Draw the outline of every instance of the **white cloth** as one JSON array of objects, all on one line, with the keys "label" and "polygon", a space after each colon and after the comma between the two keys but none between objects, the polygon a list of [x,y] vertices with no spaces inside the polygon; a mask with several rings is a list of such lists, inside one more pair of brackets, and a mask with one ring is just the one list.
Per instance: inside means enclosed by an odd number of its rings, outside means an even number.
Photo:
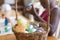
[{"label": "white cloth", "polygon": [[2,5],[1,10],[4,14],[5,13],[6,16],[9,17],[11,13],[12,8],[8,3],[7,5],[6,3]]},{"label": "white cloth", "polygon": [[[38,16],[39,16],[44,12],[42,11],[46,11],[45,10],[41,4],[40,2],[36,2],[33,4],[34,10],[36,9],[34,8],[38,8],[39,9]],[[37,11],[35,11],[35,12],[36,12]]]},{"label": "white cloth", "polygon": [[3,4],[1,10],[4,11],[11,11],[12,9],[10,5],[8,4]]},{"label": "white cloth", "polygon": [[4,0],[4,3],[13,4],[15,4],[15,0]]}]

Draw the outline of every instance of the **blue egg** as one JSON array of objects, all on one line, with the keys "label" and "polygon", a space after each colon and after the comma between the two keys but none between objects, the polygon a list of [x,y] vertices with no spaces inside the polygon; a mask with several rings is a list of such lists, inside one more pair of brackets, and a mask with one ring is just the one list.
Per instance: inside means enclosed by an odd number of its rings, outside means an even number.
[{"label": "blue egg", "polygon": [[36,31],[36,29],[32,26],[34,25],[29,25],[27,30],[28,30],[29,33],[32,33]]},{"label": "blue egg", "polygon": [[9,23],[7,18],[5,18],[5,26],[9,25],[7,24]]}]

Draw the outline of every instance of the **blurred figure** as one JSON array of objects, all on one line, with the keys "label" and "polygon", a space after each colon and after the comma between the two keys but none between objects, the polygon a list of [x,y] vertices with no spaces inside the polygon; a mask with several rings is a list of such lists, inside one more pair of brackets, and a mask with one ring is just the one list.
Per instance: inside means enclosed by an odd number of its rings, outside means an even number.
[{"label": "blurred figure", "polygon": [[[55,4],[56,0],[49,0],[50,4],[50,14],[51,12],[50,24],[53,25],[49,27],[51,27],[49,34],[49,36],[52,36],[56,31],[58,27],[60,16],[59,12],[60,14],[60,10]],[[48,6],[48,0],[40,0],[41,3],[44,8],[47,8]],[[48,18],[47,16],[46,18]]]},{"label": "blurred figure", "polygon": [[51,17],[50,24],[52,25],[51,28],[49,35],[53,35],[56,31],[58,27],[60,16],[60,9],[56,6],[55,2],[56,4],[56,0],[49,0],[50,2],[50,7]]}]

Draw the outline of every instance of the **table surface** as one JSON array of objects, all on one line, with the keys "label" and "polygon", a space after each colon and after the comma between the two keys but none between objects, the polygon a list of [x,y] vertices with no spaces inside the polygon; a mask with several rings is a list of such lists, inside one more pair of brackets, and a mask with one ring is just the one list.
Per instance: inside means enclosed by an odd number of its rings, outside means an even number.
[{"label": "table surface", "polygon": [[[9,34],[11,35],[0,36],[0,40],[16,40],[16,38],[14,34]],[[49,39],[47,40],[57,40],[55,37],[51,36],[47,38]]]},{"label": "table surface", "polygon": [[[11,11],[12,13],[11,13],[11,17],[9,17],[11,21],[11,23],[14,25],[16,24],[16,20],[15,20],[16,19],[15,16],[16,16],[15,10],[13,10]],[[2,32],[0,33],[0,37],[1,35],[12,34],[11,30],[9,32],[5,32],[4,28],[5,29],[5,26],[0,26],[0,31]],[[24,16],[22,16],[22,12],[20,11],[17,12],[18,16],[19,19],[23,19],[24,23],[26,19]],[[0,25],[2,25],[2,22],[4,24],[4,21],[5,19],[1,19],[1,16],[0,16]],[[0,15],[3,13],[0,11]],[[12,29],[12,26],[11,29]],[[24,19],[23,18],[24,18]]]},{"label": "table surface", "polygon": [[[8,35],[0,36],[0,40],[16,40],[16,38],[14,34],[10,34]],[[56,40],[56,38],[54,37],[48,37],[48,40]],[[13,10],[12,15],[13,16],[15,16],[15,12]],[[14,14],[13,15],[13,13],[14,13]],[[20,16],[20,15],[19,14],[19,16]]]},{"label": "table surface", "polygon": [[8,35],[0,36],[0,40],[16,40],[15,35],[13,34]]}]

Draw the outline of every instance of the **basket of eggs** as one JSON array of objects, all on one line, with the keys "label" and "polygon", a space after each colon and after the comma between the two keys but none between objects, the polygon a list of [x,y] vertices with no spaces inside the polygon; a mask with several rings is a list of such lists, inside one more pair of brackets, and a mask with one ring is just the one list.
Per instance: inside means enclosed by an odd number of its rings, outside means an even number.
[{"label": "basket of eggs", "polygon": [[[12,29],[15,35],[17,40],[47,40],[47,37],[50,29],[47,25],[46,23],[40,22],[33,22],[35,23],[29,22],[31,23],[27,22],[28,23],[21,22],[21,20],[19,21],[18,19],[17,23]],[[19,22],[20,22],[20,23],[19,24]]]},{"label": "basket of eggs", "polygon": [[[37,21],[31,22],[27,20],[27,23],[24,19],[26,18],[21,17],[21,19],[17,19],[18,18],[17,15],[17,0],[16,1],[16,20],[17,18],[16,22],[17,20],[17,24],[13,26],[12,31],[13,31],[15,35],[17,40],[47,40],[48,34],[50,29],[49,25],[43,22],[35,22]],[[28,16],[28,15],[27,14],[27,16]],[[23,19],[22,20],[22,18],[23,18]],[[48,26],[47,27],[47,25],[48,25]]]}]

